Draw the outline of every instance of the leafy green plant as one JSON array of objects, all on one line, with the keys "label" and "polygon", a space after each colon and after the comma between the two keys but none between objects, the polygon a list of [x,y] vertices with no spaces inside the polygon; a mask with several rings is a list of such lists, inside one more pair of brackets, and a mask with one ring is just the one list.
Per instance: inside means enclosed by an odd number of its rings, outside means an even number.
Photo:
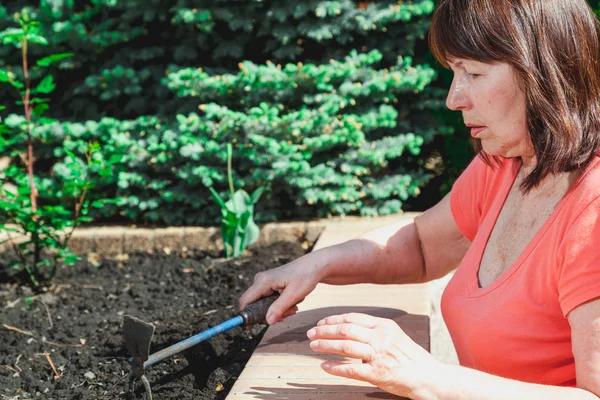
[{"label": "leafy green plant", "polygon": [[[160,83],[165,71],[176,66],[196,66],[201,57],[203,68],[233,71],[241,60],[251,60],[260,64],[270,59],[274,64],[293,62],[325,64],[331,59],[342,59],[352,48],[367,52],[378,48],[390,63],[399,55],[414,55],[429,26],[429,16],[434,8],[435,0],[387,1],[357,2],[353,0],[317,1],[313,0],[299,0],[292,2],[211,0],[147,1],[140,7],[140,0],[98,0],[83,2],[68,0],[1,0],[0,5],[0,31],[10,22],[10,17],[25,4],[41,23],[40,29],[49,40],[48,52],[59,52],[63,49],[77,49],[77,57],[57,64],[57,68],[74,68],[81,79],[73,80],[71,75],[57,75],[58,87],[67,89],[52,93],[53,104],[62,104],[50,110],[53,116],[73,120],[97,120],[106,115],[121,119],[131,119],[143,115],[170,116],[177,113],[186,114],[195,110],[195,103],[174,98]],[[14,55],[0,50],[0,66],[21,63]],[[367,7],[360,7],[360,3],[369,3]],[[0,97],[5,94],[0,87]]]},{"label": "leafy green plant", "polygon": [[[5,241],[11,245],[20,260],[12,267],[25,270],[29,280],[33,286],[37,287],[51,280],[61,262],[68,265],[75,263],[80,258],[68,248],[68,242],[77,226],[92,219],[89,215],[91,208],[102,208],[109,199],[101,199],[91,202],[87,194],[94,184],[93,175],[106,176],[111,174],[110,165],[104,162],[99,155],[100,147],[99,143],[80,143],[79,148],[48,148],[38,128],[54,124],[54,120],[43,116],[48,107],[48,100],[44,97],[56,89],[52,75],[44,75],[42,70],[53,63],[71,57],[71,53],[54,54],[40,59],[30,68],[28,53],[30,43],[46,46],[47,40],[39,33],[38,22],[32,20],[26,9],[14,16],[20,27],[6,29],[0,33],[0,41],[5,45],[11,45],[20,50],[22,58],[22,71],[0,69],[0,82],[8,84],[17,90],[21,99],[18,103],[23,106],[24,116],[9,115],[0,129],[0,154],[8,155],[13,161],[0,175],[0,230],[9,237]],[[51,174],[40,175],[36,173],[36,154],[40,149],[64,156],[51,166]]]},{"label": "leafy green plant", "polygon": [[[452,130],[434,118],[444,106],[445,89],[436,87],[435,70],[424,62],[425,38],[435,0],[390,1],[327,1],[299,0],[295,2],[209,0],[145,2],[141,8],[138,0],[97,0],[83,6],[77,1],[27,1],[31,14],[41,21],[40,29],[51,44],[41,47],[40,56],[77,48],[77,55],[52,65],[59,89],[50,94],[51,104],[61,104],[46,113],[62,122],[43,126],[38,131],[45,141],[99,141],[108,163],[112,154],[124,155],[113,177],[96,185],[91,195],[120,197],[119,204],[94,211],[93,215],[139,224],[166,225],[218,225],[221,217],[206,187],[226,188],[225,142],[235,145],[234,184],[251,192],[268,181],[270,188],[255,207],[256,222],[314,218],[341,215],[377,216],[398,213],[419,195],[425,185],[437,185],[439,154],[446,161],[446,152],[433,150]],[[0,31],[10,22],[10,16],[24,5],[20,0],[2,0],[0,6]],[[20,65],[19,57],[0,46],[0,67]],[[38,152],[40,163],[54,163],[55,152]],[[13,94],[8,86],[0,89],[1,99]],[[21,112],[7,103],[8,112]]]},{"label": "leafy green plant", "polygon": [[221,228],[222,230],[222,236],[227,257],[237,257],[250,245],[257,241],[259,236],[259,228],[253,220],[254,206],[259,199],[265,187],[259,187],[250,195],[242,189],[234,191],[231,162],[232,158],[232,145],[227,143],[228,175],[228,179],[231,197],[226,203],[213,187],[208,187],[212,195],[221,208],[222,220]]},{"label": "leafy green plant", "polygon": [[[419,187],[430,178],[427,174],[408,162],[420,154],[422,144],[443,130],[431,124],[424,126],[408,117],[417,109],[435,110],[442,106],[429,86],[436,72],[427,65],[413,65],[412,57],[399,57],[393,67],[381,68],[383,53],[374,50],[368,53],[350,52],[343,61],[332,60],[327,64],[320,65],[305,63],[278,65],[271,63],[260,65],[247,61],[240,63],[238,74],[213,75],[197,68],[184,68],[169,74],[164,82],[180,96],[198,98],[202,114],[192,113],[178,116],[180,135],[198,148],[196,152],[181,153],[205,161],[202,179],[223,180],[219,175],[212,172],[209,155],[223,141],[238,143],[240,157],[248,167],[242,170],[248,184],[270,182],[273,190],[257,211],[257,220],[274,213],[278,219],[305,215],[320,216],[357,214],[365,216],[385,215],[400,212],[404,200],[419,193]],[[401,101],[414,100],[411,106],[396,107]],[[188,175],[197,169],[191,164]]]},{"label": "leafy green plant", "polygon": [[[118,205],[102,208],[102,216],[109,215],[135,222],[168,225],[198,225],[219,224],[222,217],[212,202],[208,187],[227,188],[226,143],[235,145],[234,185],[252,192],[259,186],[270,185],[254,209],[254,218],[257,222],[338,215],[387,215],[399,212],[407,200],[418,195],[421,187],[430,179],[429,171],[419,165],[422,146],[444,129],[411,117],[417,110],[434,112],[445,106],[437,98],[437,89],[430,86],[436,72],[428,65],[415,65],[410,57],[399,58],[393,67],[384,68],[380,51],[367,53],[352,52],[343,60],[323,64],[258,64],[243,61],[235,74],[214,75],[198,69],[180,69],[167,75],[164,83],[189,103],[201,104],[200,110],[171,119],[145,115],[130,121],[108,118],[82,123],[63,121],[37,127],[36,132],[50,150],[38,153],[43,163],[53,163],[53,157],[63,157],[62,147],[73,151],[86,142],[100,142],[105,164],[116,159],[115,174],[97,183],[91,195],[119,197]],[[11,129],[18,129],[21,120],[10,118],[5,122]],[[398,106],[402,102],[410,102],[410,107]]]}]

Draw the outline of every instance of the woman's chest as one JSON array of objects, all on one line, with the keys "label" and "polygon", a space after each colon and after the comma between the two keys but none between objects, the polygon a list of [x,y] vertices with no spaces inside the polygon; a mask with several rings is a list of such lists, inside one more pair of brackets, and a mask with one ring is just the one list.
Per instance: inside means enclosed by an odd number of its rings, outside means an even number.
[{"label": "woman's chest", "polygon": [[496,220],[484,249],[479,266],[478,274],[479,286],[483,288],[488,286],[514,265],[534,239],[541,231],[556,208],[564,194],[564,191],[548,192],[546,194],[525,196],[513,188],[509,194]]},{"label": "woman's chest", "polygon": [[[527,381],[541,380],[549,384],[560,384],[574,378],[574,368],[568,321],[563,317],[551,274],[541,275],[541,265],[547,265],[548,259],[542,256],[539,264],[532,265],[531,258],[517,269],[500,285],[495,285],[486,289],[473,288],[470,284],[473,277],[461,265],[445,290],[442,300],[442,312],[457,351],[461,365],[504,376]],[[556,370],[557,365],[561,366],[560,372]],[[542,253],[534,250],[536,256]],[[467,263],[471,261],[467,256]]]}]

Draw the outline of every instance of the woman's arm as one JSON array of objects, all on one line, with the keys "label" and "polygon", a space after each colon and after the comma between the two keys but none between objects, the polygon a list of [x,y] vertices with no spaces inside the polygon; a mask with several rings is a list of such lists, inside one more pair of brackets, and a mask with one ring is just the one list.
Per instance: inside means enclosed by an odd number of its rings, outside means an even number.
[{"label": "woman's arm", "polygon": [[424,277],[422,256],[416,229],[414,223],[399,222],[384,226],[359,237],[334,246],[326,247],[314,253],[314,258],[321,258],[325,266],[322,282],[329,284],[340,285],[362,283],[372,283],[385,284],[422,282]]},{"label": "woman's arm", "polygon": [[267,321],[271,324],[295,312],[294,306],[312,292],[319,282],[334,284],[373,283],[387,284],[396,283],[420,283],[443,276],[455,268],[463,257],[470,243],[459,231],[451,214],[449,196],[446,196],[442,201],[407,225],[402,222],[392,224],[365,234],[359,238],[312,252],[280,267],[257,274],[251,287],[239,299],[240,309],[261,297],[277,291],[281,295],[270,308]]},{"label": "woman's arm", "polygon": [[444,364],[438,372],[438,378],[425,388],[418,390],[415,399],[440,400],[564,400],[598,400],[600,397],[588,390],[576,388],[543,385],[523,382],[500,377],[464,367]]},{"label": "woman's arm", "polygon": [[436,205],[416,218],[413,223],[407,224],[400,222],[382,227],[353,240],[317,251],[313,256],[322,258],[326,266],[322,282],[332,284],[374,283],[385,284],[420,283],[442,277],[457,267],[471,243],[459,232],[450,210],[450,196],[448,195]]},{"label": "woman's arm", "polygon": [[394,321],[362,314],[353,313],[326,317],[307,333],[311,348],[317,352],[352,358],[363,361],[350,363],[331,360],[323,363],[322,368],[327,372],[334,375],[368,382],[396,395],[419,400],[600,400],[600,297],[577,307],[567,315],[571,326],[573,353],[575,359],[577,388],[554,386],[529,383],[501,377],[461,366],[443,364],[410,338]]}]

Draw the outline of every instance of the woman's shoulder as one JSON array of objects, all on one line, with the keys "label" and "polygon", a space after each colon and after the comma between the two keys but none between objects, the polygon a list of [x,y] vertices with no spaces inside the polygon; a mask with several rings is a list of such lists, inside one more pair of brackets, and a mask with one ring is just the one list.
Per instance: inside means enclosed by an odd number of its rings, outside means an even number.
[{"label": "woman's shoulder", "polygon": [[486,156],[485,154],[478,154],[471,162],[455,183],[452,189],[453,197],[470,199],[471,205],[465,205],[470,207],[477,206],[480,210],[487,209],[497,195],[511,186],[519,168],[519,161],[514,159],[508,158]]},{"label": "woman's shoulder", "polygon": [[573,222],[586,216],[586,215],[600,217],[600,153],[593,158],[593,159],[579,177],[572,188],[565,203],[566,213],[563,213]]},{"label": "woman's shoulder", "polygon": [[575,184],[574,192],[577,192],[578,196],[589,201],[598,198],[600,195],[600,154],[597,154],[588,165],[582,173]]}]

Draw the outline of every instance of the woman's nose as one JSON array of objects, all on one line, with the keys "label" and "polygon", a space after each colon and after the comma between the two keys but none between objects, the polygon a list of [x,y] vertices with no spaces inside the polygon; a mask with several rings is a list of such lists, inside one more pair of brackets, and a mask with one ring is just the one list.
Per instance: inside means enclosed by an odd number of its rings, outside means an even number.
[{"label": "woman's nose", "polygon": [[465,92],[463,85],[457,79],[453,79],[452,84],[447,96],[446,103],[447,107],[452,110],[461,110],[466,109],[469,105],[469,101],[468,97]]}]

